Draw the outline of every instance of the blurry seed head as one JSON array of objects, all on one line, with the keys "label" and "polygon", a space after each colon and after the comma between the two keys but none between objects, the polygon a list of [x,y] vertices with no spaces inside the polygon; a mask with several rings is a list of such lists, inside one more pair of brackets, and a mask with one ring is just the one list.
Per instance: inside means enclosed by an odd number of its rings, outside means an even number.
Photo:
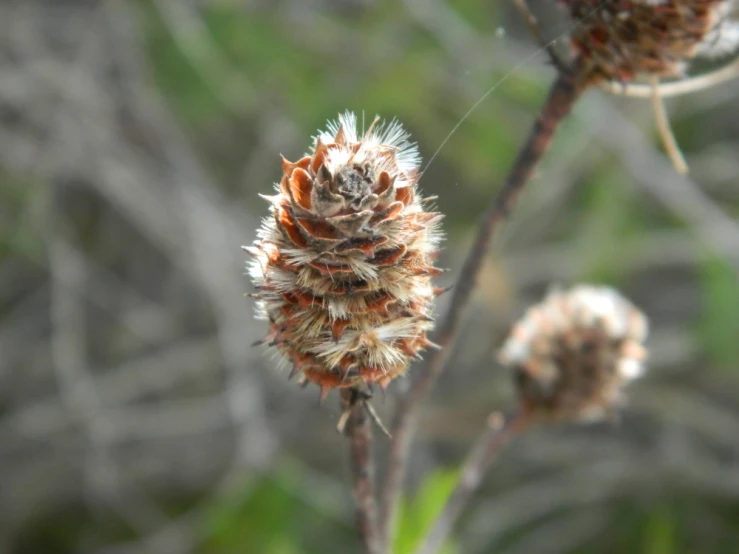
[{"label": "blurry seed head", "polygon": [[367,130],[359,130],[356,115],[346,112],[314,138],[311,152],[296,162],[282,161],[282,178],[274,196],[267,197],[271,214],[265,219],[254,245],[246,249],[253,257],[248,270],[258,291],[257,314],[269,322],[269,335],[264,341],[273,345],[292,366],[292,374],[321,386],[322,394],[333,388],[377,383],[383,387],[405,371],[411,360],[430,344],[425,335],[432,326],[431,303],[438,292],[430,281],[440,272],[432,263],[438,252],[440,214],[426,211],[416,185],[419,175],[419,152],[400,123],[374,121]]},{"label": "blurry seed head", "polygon": [[642,344],[647,334],[647,318],[613,288],[579,285],[568,291],[553,291],[541,303],[530,308],[522,319],[515,324],[499,353],[499,361],[513,370],[521,408],[528,415],[551,421],[584,421],[601,419],[612,414],[622,401],[622,390],[628,382],[642,374],[646,352]]},{"label": "blurry seed head", "polygon": [[640,76],[679,77],[683,75],[689,62],[696,57],[725,55],[739,49],[739,24],[730,15],[735,6],[734,0],[561,0],[576,24],[571,35],[572,49],[586,62],[592,78],[626,82]]}]

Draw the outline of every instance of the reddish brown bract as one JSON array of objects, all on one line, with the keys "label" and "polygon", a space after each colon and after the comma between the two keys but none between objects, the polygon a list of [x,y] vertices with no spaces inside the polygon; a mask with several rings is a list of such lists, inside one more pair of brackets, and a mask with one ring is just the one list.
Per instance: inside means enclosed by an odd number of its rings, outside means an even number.
[{"label": "reddish brown bract", "polygon": [[292,375],[300,374],[304,380],[320,385],[323,394],[332,388],[377,383],[383,387],[405,371],[411,359],[430,344],[425,335],[432,325],[431,302],[439,290],[432,287],[431,278],[440,272],[432,264],[438,248],[440,214],[424,212],[416,188],[419,160],[417,150],[399,124],[374,125],[362,136],[358,135],[355,115],[347,113],[316,138],[312,153],[293,163],[282,159],[283,174],[276,196],[268,198],[273,213],[259,231],[260,240],[246,250],[255,257],[249,271],[258,290],[258,314],[269,321],[269,341],[293,364]]}]

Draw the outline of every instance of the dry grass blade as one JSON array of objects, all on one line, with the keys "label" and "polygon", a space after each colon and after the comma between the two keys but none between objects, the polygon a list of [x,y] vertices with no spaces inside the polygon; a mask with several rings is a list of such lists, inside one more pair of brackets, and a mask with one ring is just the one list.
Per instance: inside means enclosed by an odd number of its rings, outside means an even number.
[{"label": "dry grass blade", "polygon": [[[728,65],[703,75],[665,83],[661,81],[658,85],[658,91],[661,98],[675,97],[702,91],[731,81],[739,77],[739,59]],[[597,84],[605,90],[613,94],[636,98],[652,98],[654,85],[635,83],[624,84],[611,81],[602,81]]]},{"label": "dry grass blade", "polygon": [[678,173],[685,176],[688,172],[688,165],[678,145],[671,127],[669,120],[659,89],[659,79],[655,76],[651,77],[652,94],[651,99],[657,127],[667,155]]}]

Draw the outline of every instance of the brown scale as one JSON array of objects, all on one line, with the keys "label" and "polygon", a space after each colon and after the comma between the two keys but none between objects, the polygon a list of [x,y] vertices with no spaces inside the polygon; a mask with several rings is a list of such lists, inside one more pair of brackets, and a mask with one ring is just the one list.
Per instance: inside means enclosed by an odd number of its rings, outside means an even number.
[{"label": "brown scale", "polygon": [[362,238],[351,238],[341,243],[333,249],[333,252],[337,254],[347,254],[353,251],[357,251],[362,253],[369,257],[374,255],[376,249],[384,244],[388,242],[388,238],[384,236],[376,236],[378,237]]}]

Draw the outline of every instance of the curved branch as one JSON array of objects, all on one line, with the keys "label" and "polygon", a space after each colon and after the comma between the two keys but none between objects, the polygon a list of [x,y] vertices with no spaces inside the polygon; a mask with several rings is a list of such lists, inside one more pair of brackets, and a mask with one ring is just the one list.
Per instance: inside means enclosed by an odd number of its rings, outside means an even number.
[{"label": "curved branch", "polygon": [[482,217],[474,243],[466,259],[454,290],[450,306],[434,339],[442,348],[432,353],[422,367],[416,372],[418,376],[407,395],[401,398],[391,431],[392,439],[389,456],[388,473],[382,490],[379,529],[384,553],[391,538],[398,504],[402,490],[402,483],[414,425],[414,412],[444,368],[450,346],[458,334],[462,314],[469,300],[485,257],[495,234],[512,210],[525,185],[530,179],[547,149],[559,124],[569,113],[575,102],[590,84],[581,63],[576,60],[568,72],[560,74],[553,84],[537,119],[504,184]]},{"label": "curved branch", "polygon": [[500,414],[493,414],[489,420],[487,426],[471,451],[462,469],[457,485],[444,506],[441,513],[434,523],[415,554],[433,554],[439,550],[447,539],[453,527],[474,493],[481,483],[486,472],[501,450],[515,434],[519,434],[528,427],[530,420],[523,414],[514,414],[502,420]]},{"label": "curved branch", "polygon": [[[667,83],[660,83],[657,88],[661,98],[675,97],[704,90],[739,77],[739,58],[725,67],[709,73],[695,77]],[[653,86],[649,84],[634,83],[625,85],[617,82],[609,81],[598,82],[601,88],[612,94],[636,98],[651,98],[653,93]]]}]

